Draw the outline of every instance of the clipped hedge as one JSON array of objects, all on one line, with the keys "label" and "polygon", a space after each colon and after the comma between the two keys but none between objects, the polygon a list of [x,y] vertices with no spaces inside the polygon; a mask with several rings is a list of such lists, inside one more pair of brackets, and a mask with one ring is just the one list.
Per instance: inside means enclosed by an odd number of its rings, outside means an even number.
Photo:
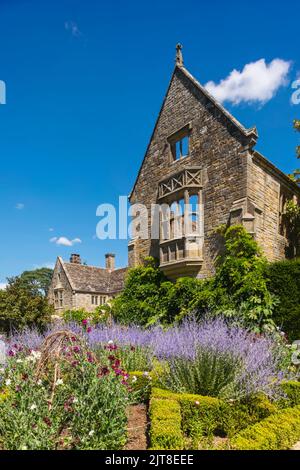
[{"label": "clipped hedge", "polygon": [[282,390],[285,395],[285,397],[280,401],[280,405],[283,407],[293,407],[299,405],[300,405],[300,382],[294,381],[289,381],[285,382],[282,382],[281,387]]},{"label": "clipped hedge", "polygon": [[180,450],[184,448],[184,437],[181,425],[181,414],[180,405],[177,400],[169,399],[160,399],[152,397],[150,401],[149,413],[151,422],[150,431],[150,441],[151,449],[160,450]]},{"label": "clipped hedge", "polygon": [[225,435],[232,436],[251,425],[257,423],[278,411],[278,407],[273,403],[271,403],[265,395],[258,395],[252,397],[246,401],[229,403],[223,404],[221,412],[221,429],[223,429]]},{"label": "clipped hedge", "polygon": [[300,264],[300,259],[276,262],[267,265],[266,272],[267,282],[269,291],[279,299],[279,305],[274,309],[273,318],[276,324],[287,334],[290,341],[300,339]]},{"label": "clipped hedge", "polygon": [[277,411],[277,406],[272,403],[263,395],[256,396],[246,402],[235,402],[231,403],[225,402],[217,398],[190,394],[178,394],[153,387],[152,396],[158,399],[172,399],[178,401],[181,407],[182,421],[182,427],[187,436],[195,437],[216,435],[223,436],[231,436],[250,425],[254,424],[269,416]]},{"label": "clipped hedge", "polygon": [[220,426],[220,411],[223,403],[218,399],[213,397],[206,397],[198,395],[188,394],[179,394],[160,389],[154,388],[152,394],[152,396],[158,399],[171,399],[175,400],[180,404],[182,417],[182,429],[187,435],[193,437],[203,435],[209,435],[218,430]]},{"label": "clipped hedge", "polygon": [[236,450],[281,450],[290,449],[296,442],[300,440],[300,405],[293,408],[289,408],[282,410],[258,423],[245,429],[231,439],[231,447]]}]

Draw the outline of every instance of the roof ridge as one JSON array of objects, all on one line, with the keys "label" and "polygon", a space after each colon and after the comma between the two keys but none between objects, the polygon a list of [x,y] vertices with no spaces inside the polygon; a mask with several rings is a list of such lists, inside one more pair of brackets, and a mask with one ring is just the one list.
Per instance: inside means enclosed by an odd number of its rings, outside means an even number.
[{"label": "roof ridge", "polygon": [[79,263],[64,262],[64,264],[78,267],[90,268],[97,269],[105,271],[107,271],[107,269],[103,267],[96,266],[90,265]]},{"label": "roof ridge", "polygon": [[65,263],[62,257],[58,256],[58,259],[60,262],[66,276],[71,288],[74,290],[75,287],[73,281],[72,281],[67,269],[66,268]]},{"label": "roof ridge", "polygon": [[161,115],[169,92],[172,82],[177,70],[181,71],[213,104],[247,137],[253,136],[256,142],[258,136],[258,132],[256,126],[254,126],[248,129],[239,122],[228,110],[211,95],[206,89],[183,65],[176,62],[176,64],[174,68],[165,94],[154,126],[142,161],[132,188],[129,194],[128,198],[130,199],[133,194],[139,177],[141,173],[141,170],[147,155],[159,121]]},{"label": "roof ridge", "polygon": [[112,272],[115,272],[121,270],[125,270],[129,268],[127,267],[128,266],[116,268],[114,270],[110,271],[106,268],[92,265],[82,264],[77,263],[65,262],[62,260],[65,265],[69,265],[79,267],[89,268],[96,269],[107,272],[108,274]]},{"label": "roof ridge", "polygon": [[213,102],[214,105],[234,123],[246,136],[253,135],[258,137],[258,132],[256,126],[247,129],[240,121],[236,118],[205,88],[183,65],[175,65],[180,70],[199,88],[201,92],[205,94],[209,100]]}]

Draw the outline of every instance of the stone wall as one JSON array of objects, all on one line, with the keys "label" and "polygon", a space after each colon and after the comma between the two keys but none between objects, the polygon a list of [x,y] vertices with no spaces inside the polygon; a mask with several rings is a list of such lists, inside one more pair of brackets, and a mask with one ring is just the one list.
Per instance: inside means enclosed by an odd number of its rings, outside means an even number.
[{"label": "stone wall", "polygon": [[[218,109],[211,102],[186,76],[178,67],[174,75],[167,95],[130,200],[131,203],[140,203],[146,205],[149,211],[151,203],[157,202],[157,196],[158,182],[168,175],[189,166],[197,166],[203,169],[204,235],[204,261],[198,276],[204,277],[213,273],[217,246],[213,231],[217,226],[228,222],[230,214],[230,208],[235,200],[246,197],[247,163],[247,154],[249,147],[249,139]],[[182,128],[189,123],[191,130],[189,156],[180,160],[174,161],[171,154],[168,142],[168,137]],[[133,248],[129,245],[129,266],[139,263],[143,257],[150,255],[159,258],[159,245],[157,240],[138,240]]]},{"label": "stone wall", "polygon": [[255,238],[262,248],[265,255],[269,261],[283,260],[286,256],[287,238],[280,233],[280,215],[281,205],[280,199],[284,196],[286,200],[292,199],[295,194],[291,185],[280,174],[273,171],[263,159],[254,156],[251,165],[251,170],[249,173],[248,196],[250,201],[260,210],[255,213]]},{"label": "stone wall", "polygon": [[55,289],[59,289],[63,291],[63,307],[55,308],[57,314],[61,314],[64,310],[73,308],[73,292],[67,277],[60,261],[60,259],[58,259],[55,267],[51,284],[48,295],[49,303],[55,305],[54,297],[54,293]]},{"label": "stone wall", "polygon": [[96,308],[97,306],[92,304],[92,298],[91,300],[92,295],[97,295],[99,299],[100,295],[105,296],[108,301],[111,297],[106,294],[98,294],[82,293],[76,292],[73,297],[73,308],[76,309],[80,309],[82,308],[89,312],[93,312]]}]

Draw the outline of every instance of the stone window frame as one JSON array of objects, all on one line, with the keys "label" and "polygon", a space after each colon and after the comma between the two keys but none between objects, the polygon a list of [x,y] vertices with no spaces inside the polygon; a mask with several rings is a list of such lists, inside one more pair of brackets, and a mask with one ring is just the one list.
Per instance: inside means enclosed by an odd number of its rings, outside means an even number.
[{"label": "stone window frame", "polygon": [[[175,162],[181,161],[184,159],[188,158],[190,155],[190,146],[192,127],[191,123],[189,123],[184,126],[169,136],[167,139],[169,145],[170,151],[170,161],[174,163]],[[186,138],[188,138],[188,153],[185,155],[182,154],[182,146],[181,142]],[[180,145],[180,154],[181,155],[177,156],[176,144],[177,145],[179,141]]]},{"label": "stone window frame", "polygon": [[64,304],[64,302],[63,289],[55,289],[54,292],[54,302],[55,308],[62,308]]},{"label": "stone window frame", "polygon": [[96,306],[100,306],[104,305],[107,301],[107,296],[103,294],[92,294],[91,297],[91,304]]},{"label": "stone window frame", "polygon": [[[166,202],[162,206],[164,210],[160,210],[160,219],[159,223],[160,227],[159,236],[160,243],[167,241],[171,241],[180,240],[187,237],[200,236],[201,230],[201,218],[203,215],[200,210],[203,197],[202,193],[202,189],[189,188],[185,188],[183,193],[180,192],[173,194],[171,198]],[[197,210],[195,210],[195,202],[192,202],[192,198],[196,198]],[[185,222],[187,217],[189,220],[188,224]],[[192,205],[192,210],[188,210],[187,207],[191,208]],[[185,229],[189,229],[188,233]]]}]

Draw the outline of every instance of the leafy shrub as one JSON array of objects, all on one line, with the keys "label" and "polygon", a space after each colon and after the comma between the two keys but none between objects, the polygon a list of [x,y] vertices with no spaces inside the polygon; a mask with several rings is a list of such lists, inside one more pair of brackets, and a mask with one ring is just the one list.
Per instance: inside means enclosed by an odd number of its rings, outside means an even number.
[{"label": "leafy shrub", "polygon": [[263,393],[249,397],[245,400],[223,403],[221,410],[221,422],[220,429],[222,429],[227,436],[232,436],[245,428],[258,422],[278,411],[277,403],[271,402]]},{"label": "leafy shrub", "polygon": [[223,238],[224,250],[217,260],[215,277],[207,280],[202,280],[190,278],[179,278],[174,284],[168,281],[157,266],[152,258],[147,258],[145,266],[140,266],[131,270],[128,275],[123,293],[112,302],[111,311],[114,318],[123,324],[138,323],[142,325],[151,325],[159,322],[165,324],[181,320],[192,312],[200,318],[209,311],[215,314],[222,313],[229,317],[242,318],[245,325],[259,332],[262,328],[273,328],[272,314],[276,305],[276,298],[269,292],[265,277],[266,260],[262,255],[260,248],[243,226],[220,227],[219,233]]},{"label": "leafy shrub", "polygon": [[276,412],[277,408],[264,396],[256,396],[243,402],[226,402],[217,398],[203,396],[190,394],[179,394],[156,388],[152,388],[152,397],[161,400],[166,399],[179,401],[181,408],[182,424],[182,428],[185,434],[192,439],[192,444],[193,448],[198,448],[199,441],[203,436],[212,437],[213,435],[226,436],[231,436],[235,434],[248,426],[258,422]]},{"label": "leafy shrub", "polygon": [[156,320],[162,316],[162,311],[160,307],[162,295],[161,294],[162,284],[164,284],[163,289],[164,293],[169,284],[163,274],[157,266],[153,258],[145,258],[144,265],[130,270],[126,278],[124,290],[112,303],[112,312],[115,319],[119,322],[123,324],[139,323],[141,325],[145,325],[151,322],[152,317]]},{"label": "leafy shrub", "polygon": [[83,324],[87,319],[90,324],[96,325],[94,324],[106,323],[109,318],[109,314],[105,307],[106,306],[99,306],[92,312],[87,312],[84,308],[78,309],[71,309],[64,311],[63,316],[64,321],[69,322],[75,322],[79,324]]},{"label": "leafy shrub", "polygon": [[146,402],[149,398],[151,392],[152,380],[151,374],[140,371],[133,371],[129,373],[129,380],[128,382],[131,388],[134,390],[136,398],[138,402]]},{"label": "leafy shrub", "polygon": [[73,309],[65,310],[63,313],[63,317],[64,321],[69,322],[75,322],[81,324],[82,324],[83,321],[88,318],[89,314],[86,310],[82,308],[83,309]]},{"label": "leafy shrub", "polygon": [[6,290],[0,290],[0,328],[8,332],[14,329],[21,329],[27,326],[34,326],[41,329],[50,321],[51,316],[54,312],[53,308],[49,305],[47,300],[42,294],[38,292],[36,286],[30,283],[26,284],[21,278],[13,278],[9,280]]},{"label": "leafy shrub", "polygon": [[273,314],[274,321],[288,336],[290,340],[300,339],[300,264],[300,259],[295,260],[275,262],[270,264],[266,267],[266,276],[268,280],[268,287],[271,293],[277,296],[280,301]]},{"label": "leafy shrub", "polygon": [[220,318],[213,320],[209,320],[199,324],[194,321],[186,321],[178,328],[172,328],[164,333],[164,342],[160,348],[159,356],[166,364],[165,374],[160,378],[161,385],[175,392],[190,393],[232,399],[240,399],[262,392],[270,396],[277,396],[279,392],[279,385],[282,379],[282,372],[279,371],[282,351],[278,351],[277,346],[271,339],[255,334],[236,326],[231,326]]},{"label": "leafy shrub", "polygon": [[273,326],[272,315],[274,309],[277,303],[275,297],[269,292],[264,274],[265,272],[266,260],[262,255],[262,251],[251,235],[247,232],[243,226],[235,225],[237,226],[223,227],[219,231],[224,240],[224,252],[218,257],[216,275],[214,281],[214,286],[225,291],[228,297],[223,304],[216,308],[224,314],[231,316],[235,314],[235,309],[239,315],[241,315],[246,326],[259,329],[267,325]]},{"label": "leafy shrub", "polygon": [[60,363],[61,379],[54,380],[54,364],[50,363],[44,374],[37,380],[35,364],[41,354],[37,351],[28,352],[17,346],[10,349],[8,362],[1,379],[0,388],[4,385],[8,388],[9,394],[0,404],[0,433],[4,448],[9,450],[26,449],[55,449],[59,448],[80,449],[121,449],[126,440],[126,409],[129,397],[128,393],[127,376],[120,363],[111,358],[111,350],[114,345],[108,345],[106,359],[99,363],[83,343],[75,338],[70,342],[66,342]]},{"label": "leafy shrub", "polygon": [[300,405],[300,382],[294,381],[285,381],[281,384],[281,388],[285,396],[281,401],[281,405],[285,407],[291,407],[295,406]]},{"label": "leafy shrub", "polygon": [[282,450],[291,448],[300,438],[300,406],[292,408],[288,408],[270,416],[261,422],[247,428],[232,438],[231,445],[233,449],[244,450]]},{"label": "leafy shrub", "polygon": [[211,397],[205,397],[198,395],[191,395],[183,394],[178,398],[181,406],[182,419],[183,423],[183,429],[187,435],[191,437],[194,441],[199,439],[203,436],[210,436],[214,434],[218,434],[221,432],[220,425],[221,422],[220,417],[221,406],[222,402],[218,399]]},{"label": "leafy shrub", "polygon": [[161,400],[155,398],[151,398],[149,409],[149,414],[151,422],[150,429],[150,444],[152,449],[178,449],[180,450],[184,448],[184,437],[181,428],[181,416],[180,405],[176,400],[168,399]]}]

